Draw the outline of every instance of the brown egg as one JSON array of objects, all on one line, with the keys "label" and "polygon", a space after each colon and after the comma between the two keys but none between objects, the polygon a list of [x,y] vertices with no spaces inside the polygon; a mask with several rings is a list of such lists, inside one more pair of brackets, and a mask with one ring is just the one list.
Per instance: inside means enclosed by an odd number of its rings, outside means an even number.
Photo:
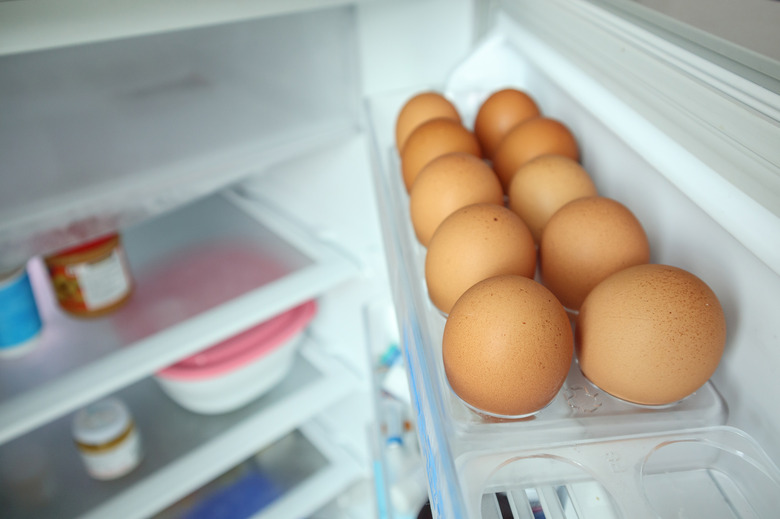
[{"label": "brown egg", "polygon": [[555,294],[566,307],[577,310],[593,287],[610,275],[622,269],[649,262],[649,244],[642,225],[629,209],[615,200],[597,196],[577,199],[566,204],[553,215],[544,228],[540,244],[540,270],[543,283]]},{"label": "brown egg", "polygon": [[469,205],[482,202],[503,205],[504,199],[500,182],[490,167],[481,159],[467,153],[457,152],[438,157],[430,162],[421,170],[412,186],[410,194],[410,208],[411,220],[417,237],[421,244],[427,246],[434,232],[444,219],[456,210]]},{"label": "brown egg", "polygon": [[429,120],[442,117],[451,119],[459,123],[462,121],[455,105],[440,93],[432,91],[417,93],[409,99],[400,110],[396,120],[395,134],[397,150],[401,151],[408,137],[417,126]]},{"label": "brown egg", "polygon": [[531,278],[535,275],[536,251],[530,231],[518,216],[510,210],[500,205],[481,203],[459,209],[446,218],[438,227],[429,243],[425,263],[425,275],[430,299],[436,307],[446,314],[458,298],[470,287],[481,280],[501,274],[515,274]]},{"label": "brown egg", "polygon": [[647,264],[627,268],[610,276],[592,290],[581,307],[576,326],[578,363],[583,374],[602,390],[624,400],[644,405],[666,405],[682,400],[700,388],[714,373],[723,354],[726,338],[726,322],[722,308],[715,294],[705,282],[685,270],[666,265]]},{"label": "brown egg", "polygon": [[579,152],[576,140],[568,128],[562,123],[554,119],[543,117],[538,117],[518,124],[509,131],[498,146],[493,157],[493,168],[501,180],[506,191],[514,174],[525,163],[538,156],[548,154],[554,154],[566,156],[579,162]]},{"label": "brown egg", "polygon": [[507,88],[492,93],[481,105],[476,116],[474,127],[475,134],[480,143],[485,157],[492,158],[501,140],[513,127],[521,122],[540,116],[540,111],[534,100],[525,92],[511,88]]},{"label": "brown egg", "polygon": [[535,281],[522,276],[504,275],[483,280],[466,291],[453,307],[445,325],[442,346],[442,356],[446,377],[454,393],[467,404],[478,411],[502,417],[522,417],[538,412],[554,399],[567,377],[573,355],[573,336],[570,322],[564,309],[552,293]]},{"label": "brown egg", "polygon": [[443,118],[438,118],[426,122],[417,127],[410,135],[401,153],[401,161],[402,173],[407,192],[409,191],[419,171],[435,158],[448,153],[457,152],[462,152],[471,154],[481,158],[481,151],[475,136],[461,124],[451,119]]},{"label": "brown egg", "polygon": [[596,187],[587,171],[577,162],[569,157],[558,155],[542,155],[528,162],[519,168],[513,177],[508,190],[509,207],[521,217],[530,229],[536,243],[540,242],[543,228],[555,212],[568,202],[579,198],[598,195]]}]

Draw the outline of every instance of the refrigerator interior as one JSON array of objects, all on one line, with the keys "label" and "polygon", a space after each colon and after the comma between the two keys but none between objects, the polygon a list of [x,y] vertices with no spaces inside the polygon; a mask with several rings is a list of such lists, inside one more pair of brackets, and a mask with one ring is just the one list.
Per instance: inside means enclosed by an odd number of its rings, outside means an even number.
[{"label": "refrigerator interior", "polygon": [[[207,500],[243,498],[255,517],[363,517],[375,514],[374,463],[381,453],[374,369],[387,348],[397,341],[371,179],[368,139],[360,129],[355,11],[348,6],[297,11],[293,5],[281,14],[221,25],[205,24],[183,30],[9,54],[1,58],[3,160],[0,247],[3,268],[26,263],[44,326],[32,350],[0,361],[0,449],[3,517],[167,517],[194,514]],[[317,301],[317,315],[306,329],[290,370],[278,385],[238,410],[211,416],[191,412],[174,403],[153,378],[159,370],[309,300]],[[120,231],[135,285],[129,303],[109,316],[87,320],[74,318],[59,309],[42,258],[52,252],[115,230]],[[87,476],[72,439],[71,421],[76,410],[109,394],[123,399],[137,423],[144,454],[139,466],[121,479],[101,482]],[[245,501],[262,482],[272,490],[268,502]]]},{"label": "refrigerator interior", "polygon": [[[712,517],[770,517],[777,504],[780,421],[773,409],[780,355],[777,350],[780,277],[776,260],[777,213],[751,201],[750,174],[734,188],[697,149],[640,110],[633,99],[549,43],[524,8],[546,11],[534,2],[343,2],[238,8],[225,18],[195,10],[192,19],[167,13],[159,28],[142,19],[116,24],[113,38],[85,30],[83,41],[59,41],[55,30],[47,43],[0,55],[0,270],[27,262],[45,327],[34,350],[22,357],[0,359],[0,454],[3,510],[11,517],[178,517],[228,488],[252,488],[258,517],[406,517],[393,507],[419,487],[393,501],[399,471],[385,440],[403,413],[410,412],[418,434],[405,437],[411,460],[401,475],[414,482],[424,475],[435,517],[547,517],[664,517],[676,513]],[[506,85],[527,89],[545,113],[566,123],[577,136],[585,165],[601,192],[626,204],[640,219],[651,241],[652,261],[686,268],[710,284],[726,310],[729,333],[726,354],[713,380],[680,404],[666,409],[641,409],[596,392],[573,365],[565,386],[552,405],[526,423],[488,423],[467,409],[450,391],[441,367],[440,348],[444,319],[429,303],[422,273],[424,253],[411,228],[392,135],[396,115],[406,98],[423,89],[439,89],[455,102],[467,125],[488,93]],[[278,386],[240,410],[217,416],[200,416],[173,404],[152,378],[160,369],[311,298],[319,307],[289,374]],[[122,233],[137,288],[129,305],[109,317],[84,322],[65,315],[56,305],[40,256],[116,229]],[[70,421],[77,408],[112,393],[130,404],[144,441],[145,457],[137,470],[114,482],[98,482],[86,476],[70,437]],[[173,275],[217,252],[203,279]],[[778,138],[777,120],[767,113],[768,133],[755,141],[757,150]],[[766,159],[767,199],[772,200],[778,164]],[[218,255],[236,245],[250,259],[218,262]],[[766,95],[766,106],[778,108],[776,96]],[[409,378],[398,380],[401,361]]]}]

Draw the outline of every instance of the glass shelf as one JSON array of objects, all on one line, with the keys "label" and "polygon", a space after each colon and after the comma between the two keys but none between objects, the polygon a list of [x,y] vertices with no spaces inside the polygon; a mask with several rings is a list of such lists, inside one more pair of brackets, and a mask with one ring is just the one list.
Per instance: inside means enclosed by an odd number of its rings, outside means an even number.
[{"label": "glass shelf", "polygon": [[114,314],[98,319],[84,320],[68,316],[59,309],[39,259],[31,262],[30,269],[44,325],[37,347],[22,357],[5,359],[0,364],[0,442],[7,441],[78,407],[145,377],[170,364],[324,292],[356,274],[356,266],[339,253],[293,225],[267,202],[247,201],[229,191],[212,196],[123,232],[124,245],[137,287],[127,304]]},{"label": "glass shelf", "polygon": [[[86,472],[71,437],[71,415],[64,416],[0,448],[3,480],[1,500],[5,518],[113,517],[138,518],[148,517],[161,511],[238,464],[243,460],[306,423],[330,405],[350,394],[357,382],[347,369],[321,352],[321,345],[307,337],[286,378],[267,393],[239,410],[219,415],[201,415],[185,410],[167,397],[152,378],[146,378],[115,393],[133,413],[143,444],[144,456],[139,466],[127,475],[112,481],[93,480]],[[339,481],[343,484],[355,477],[358,472],[354,463]],[[25,453],[24,469],[20,470],[19,457]],[[343,459],[339,468],[331,469],[340,474],[345,469]]]}]

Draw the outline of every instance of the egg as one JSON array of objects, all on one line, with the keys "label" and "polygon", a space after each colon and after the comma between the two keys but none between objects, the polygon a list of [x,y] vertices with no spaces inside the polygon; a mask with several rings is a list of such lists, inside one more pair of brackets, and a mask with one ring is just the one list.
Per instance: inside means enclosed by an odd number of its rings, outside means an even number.
[{"label": "egg", "polygon": [[425,278],[429,296],[432,302],[440,311],[447,314],[457,299],[470,287],[481,280],[501,274],[513,274],[528,277],[534,277],[536,266],[536,251],[530,231],[519,216],[503,206],[486,203],[468,205],[456,211],[447,217],[435,231],[429,243],[425,259]]},{"label": "egg", "polygon": [[512,128],[500,142],[493,157],[493,168],[499,177],[505,190],[509,187],[512,177],[519,168],[527,162],[536,157],[547,154],[554,154],[566,156],[579,162],[579,150],[576,139],[569,129],[560,121],[545,117],[537,117],[520,123]]},{"label": "egg", "polygon": [[403,105],[396,119],[395,135],[397,150],[401,152],[408,137],[417,126],[429,120],[442,117],[451,119],[459,123],[461,122],[461,117],[455,105],[439,92],[431,91],[426,91],[414,95]]},{"label": "egg", "polygon": [[503,137],[515,126],[521,122],[540,116],[540,111],[536,103],[530,95],[523,91],[512,88],[507,88],[494,92],[481,104],[476,116],[474,124],[474,132],[480,144],[485,157],[491,158]]},{"label": "egg", "polygon": [[543,155],[529,161],[518,169],[511,180],[508,191],[508,207],[519,215],[528,226],[537,244],[541,241],[542,230],[554,213],[564,205],[573,200],[598,194],[596,186],[587,171],[576,161],[561,155]]},{"label": "egg", "polygon": [[503,206],[504,199],[501,184],[492,169],[482,160],[468,153],[457,152],[441,156],[431,161],[421,170],[413,184],[410,193],[410,216],[417,238],[422,245],[427,246],[434,232],[444,219],[457,209],[476,203],[491,203]]},{"label": "egg", "polygon": [[610,276],[596,286],[584,301],[576,321],[576,343],[578,363],[582,373],[600,389],[621,399],[644,405],[666,405],[680,401],[695,392],[713,375],[723,355],[726,339],[726,321],[719,299],[706,283],[688,271],[668,265],[644,264],[625,269]]},{"label": "egg", "polygon": [[628,267],[649,262],[650,250],[646,234],[640,222],[626,206],[610,198],[596,196],[577,199],[566,204],[553,215],[544,227],[539,248],[541,278],[544,285],[552,291],[567,308],[577,311],[592,288],[611,274]]},{"label": "egg", "polygon": [[471,287],[458,299],[446,321],[442,342],[442,357],[445,374],[452,391],[469,406],[482,413],[500,417],[522,417],[538,412],[554,399],[567,377],[573,355],[573,333],[566,312],[552,293],[536,281],[518,275],[502,275],[484,280]]},{"label": "egg", "polygon": [[454,152],[462,152],[471,154],[479,158],[483,157],[475,135],[460,123],[448,118],[437,118],[426,122],[418,126],[409,136],[401,153],[401,165],[403,180],[408,193],[414,181],[419,172],[432,160],[442,155]]}]

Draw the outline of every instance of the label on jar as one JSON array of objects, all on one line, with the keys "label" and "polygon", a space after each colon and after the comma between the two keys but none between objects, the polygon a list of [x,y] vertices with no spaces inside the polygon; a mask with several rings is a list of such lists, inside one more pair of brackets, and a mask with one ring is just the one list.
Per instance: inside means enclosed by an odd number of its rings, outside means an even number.
[{"label": "label on jar", "polygon": [[58,299],[65,309],[76,311],[89,311],[100,310],[113,304],[125,297],[130,289],[130,278],[124,257],[122,249],[117,247],[104,257],[93,261],[64,266],[55,265],[49,268]]},{"label": "label on jar", "polygon": [[133,426],[124,437],[109,446],[99,447],[90,447],[78,446],[85,466],[89,474],[94,478],[103,480],[114,479],[125,475],[137,466],[142,456],[140,436]]},{"label": "label on jar", "polygon": [[102,308],[111,305],[126,295],[130,287],[122,255],[121,249],[116,248],[106,257],[97,261],[75,265],[71,269],[78,280],[85,306],[89,310]]}]

